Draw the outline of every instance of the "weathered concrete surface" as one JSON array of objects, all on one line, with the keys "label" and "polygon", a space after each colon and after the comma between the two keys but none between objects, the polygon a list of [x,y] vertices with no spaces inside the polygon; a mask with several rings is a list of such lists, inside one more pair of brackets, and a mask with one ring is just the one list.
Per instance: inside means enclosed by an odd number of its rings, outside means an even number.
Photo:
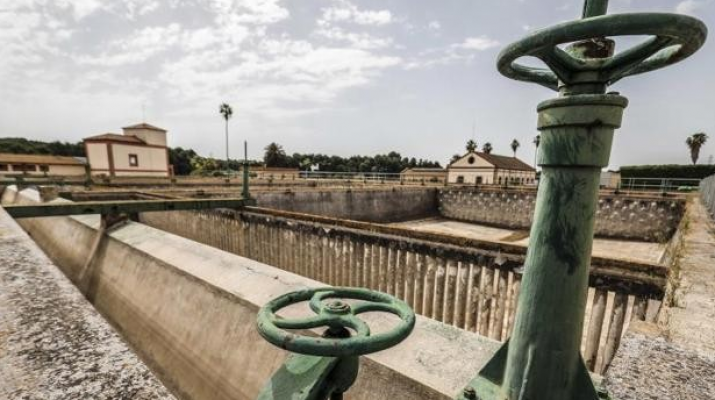
[{"label": "weathered concrete surface", "polygon": [[604,384],[613,398],[620,400],[710,400],[715,399],[715,357],[669,341],[654,324],[638,322],[632,324],[628,332],[623,338],[618,352],[604,380]]},{"label": "weathered concrete surface", "polygon": [[174,399],[171,395],[120,338],[117,334],[17,224],[0,207],[0,399],[59,399]]},{"label": "weathered concrete surface", "polygon": [[[529,241],[528,231],[492,227],[475,223],[456,221],[438,217],[413,221],[408,221],[391,224],[395,226],[422,231],[447,234],[482,240],[501,242],[507,242],[527,246]],[[649,263],[657,263],[661,261],[666,248],[666,244],[651,242],[634,241],[630,240],[604,239],[595,238],[593,244],[592,254],[595,256],[614,259],[631,260]]]},{"label": "weathered concrete surface", "polygon": [[696,351],[715,356],[715,227],[699,196],[694,196],[689,200],[685,228],[681,235],[682,243],[677,257],[674,262],[672,282],[674,287],[672,305],[664,309],[660,321],[665,328],[670,340],[676,344],[685,346]]},{"label": "weathered concrete surface", "polygon": [[[314,281],[140,224],[130,222],[111,231],[104,239],[91,266],[92,278],[86,293],[101,313],[113,323],[167,386],[184,399],[254,399],[259,390],[288,354],[262,340],[255,329],[255,317],[259,307],[275,296],[294,290],[321,285]],[[346,399],[452,399],[496,351],[498,343],[425,318],[418,318],[417,326],[410,338],[395,348],[362,358],[360,378]],[[86,259],[99,222],[97,216],[24,219],[21,224],[72,280],[76,281]],[[368,313],[365,318],[376,331],[387,329],[391,321]],[[22,193],[20,200],[7,191],[2,198],[7,201],[37,201],[37,193],[28,190]],[[285,315],[294,315],[299,310],[291,309]]]},{"label": "weathered concrete surface", "polygon": [[258,206],[268,208],[354,220],[372,222],[392,222],[426,217],[437,213],[437,189],[428,187],[394,187],[374,189],[344,189],[302,190],[278,192],[258,192],[254,194],[257,200]]},{"label": "weathered concrete surface", "polygon": [[[674,233],[684,213],[685,203],[680,198],[632,197],[621,195],[601,194],[596,211],[595,236],[601,237],[661,242],[666,242]],[[497,191],[466,187],[460,188],[445,188],[439,189],[438,199],[440,215],[452,219],[520,230],[529,230],[533,216],[536,198],[536,191]]]}]

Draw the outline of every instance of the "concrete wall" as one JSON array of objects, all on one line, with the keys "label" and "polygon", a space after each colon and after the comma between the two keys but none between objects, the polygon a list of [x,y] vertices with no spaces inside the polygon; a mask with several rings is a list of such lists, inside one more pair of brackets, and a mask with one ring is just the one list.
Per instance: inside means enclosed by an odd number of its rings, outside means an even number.
[{"label": "concrete wall", "polygon": [[298,191],[272,192],[257,192],[255,196],[260,207],[346,219],[374,222],[391,222],[422,218],[436,214],[437,206],[437,190],[433,188],[410,188],[395,187],[383,189],[333,189]]},{"label": "concrete wall", "polygon": [[[525,247],[418,232],[382,225],[261,209],[250,208],[245,212],[225,211],[187,211],[144,213],[140,216],[141,221],[155,227],[313,279],[337,286],[365,287],[389,293],[405,300],[417,313],[459,328],[501,341],[506,340],[512,330],[522,275],[515,270],[524,263]],[[593,371],[601,371],[605,369],[630,318],[645,319],[649,309],[651,316],[659,306],[658,300],[649,304],[648,299],[661,299],[665,283],[666,269],[662,266],[605,259],[593,257],[589,283],[588,306],[584,326],[584,357]],[[596,312],[591,313],[591,305],[597,303]]]},{"label": "concrete wall", "polygon": [[702,180],[700,184],[700,191],[703,203],[712,219],[715,218],[715,174]]},{"label": "concrete wall", "polygon": [[[89,265],[89,281],[83,292],[101,313],[113,324],[172,392],[182,399],[220,400],[229,399],[254,400],[260,389],[287,356],[286,352],[267,343],[257,335],[255,317],[259,307],[275,296],[294,290],[325,285],[317,282],[137,223],[130,222],[109,232],[103,239]],[[376,400],[451,399],[467,384],[497,349],[499,343],[422,317],[410,338],[395,348],[362,358],[360,377],[346,398],[353,400],[369,399]],[[89,258],[99,222],[98,216],[90,216],[25,219],[19,223],[72,281],[79,282],[78,275]],[[9,188],[3,195],[3,204],[39,200],[36,192],[27,189],[19,195]],[[388,320],[366,314],[365,318],[375,330],[387,329]],[[295,316],[293,311],[284,316]]]},{"label": "concrete wall", "polygon": [[40,400],[81,399],[105,400],[116,399],[149,400],[172,400],[176,399],[138,358],[112,327],[85,299],[73,284],[69,281],[7,213],[0,206],[0,261],[0,313],[0,399],[11,400],[29,399]]},{"label": "concrete wall", "polygon": [[[596,214],[595,236],[638,240],[666,242],[676,230],[685,210],[685,201],[681,199],[665,198],[650,198],[628,197],[616,195],[601,195]],[[530,229],[535,205],[536,191],[484,191],[474,188],[445,188],[438,191],[439,214],[447,218],[508,228],[526,230]]]},{"label": "concrete wall", "polygon": [[[128,144],[113,143],[111,147],[113,154],[115,172],[116,176],[169,176],[169,171],[168,167],[169,163],[167,149],[163,147],[156,147],[140,146]],[[130,165],[129,158],[130,154],[137,155],[138,165],[134,166]]]}]

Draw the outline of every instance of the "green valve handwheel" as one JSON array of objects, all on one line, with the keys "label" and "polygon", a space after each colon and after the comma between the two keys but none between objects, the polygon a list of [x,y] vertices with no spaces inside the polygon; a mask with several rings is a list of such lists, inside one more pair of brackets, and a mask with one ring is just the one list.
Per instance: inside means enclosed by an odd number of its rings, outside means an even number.
[{"label": "green valve handwheel", "polygon": [[[537,83],[554,90],[558,89],[559,81],[566,85],[589,82],[611,84],[624,77],[638,74],[665,67],[688,57],[701,47],[707,35],[707,29],[703,22],[690,16],[664,13],[629,13],[597,16],[563,23],[537,31],[521,40],[506,47],[498,56],[497,68],[505,76],[513,79]],[[620,36],[635,36],[638,35],[653,36],[637,46],[608,57],[581,57],[573,52],[560,49],[559,45],[592,39]],[[550,69],[530,67],[518,64],[514,61],[524,56],[532,56],[538,58],[546,64]]]},{"label": "green valve handwheel", "polygon": [[[377,352],[392,347],[404,340],[413,330],[415,323],[415,314],[406,303],[390,295],[366,289],[337,287],[331,288],[310,289],[288,293],[274,299],[261,308],[258,315],[258,330],[261,336],[274,345],[295,353],[327,357],[340,357],[357,356]],[[362,313],[375,311],[390,313],[399,317],[399,321],[395,327],[389,331],[372,335],[367,324],[357,316]],[[310,309],[317,315],[299,319],[284,319],[276,315],[278,311],[288,306],[309,300]],[[319,328],[327,327],[324,337],[305,336],[285,331]],[[349,304],[341,300],[360,300]]]}]

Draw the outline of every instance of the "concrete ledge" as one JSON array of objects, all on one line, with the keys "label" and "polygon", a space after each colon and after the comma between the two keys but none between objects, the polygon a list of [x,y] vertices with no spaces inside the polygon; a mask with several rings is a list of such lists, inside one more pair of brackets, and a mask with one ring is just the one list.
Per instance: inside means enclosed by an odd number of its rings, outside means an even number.
[{"label": "concrete ledge", "polygon": [[[169,388],[184,399],[254,399],[259,390],[288,354],[270,345],[259,337],[255,328],[255,316],[259,307],[275,296],[300,288],[322,286],[320,283],[137,223],[129,223],[110,232],[100,245],[91,266],[92,276],[86,292],[100,312],[113,323]],[[451,399],[464,387],[497,349],[498,343],[429,319],[418,318],[417,328],[409,339],[395,348],[363,358],[362,370],[357,383],[349,394],[349,399]],[[86,260],[99,223],[97,216],[26,219],[20,223],[70,278],[76,281]],[[28,190],[16,197],[9,188],[3,196],[4,200],[18,202],[37,200],[37,192]],[[375,314],[365,316],[375,332],[389,328],[391,321]],[[291,309],[288,315],[303,311]]]},{"label": "concrete ledge", "polygon": [[141,400],[174,398],[127,346],[118,335],[5,211],[0,208],[0,304],[0,399],[130,399]]},{"label": "concrete ledge", "polygon": [[683,346],[666,340],[665,336],[656,325],[642,322],[634,322],[622,341],[617,355],[604,379],[604,383],[612,398],[620,400],[660,400],[664,399],[683,400],[711,400],[715,398],[715,358],[710,355],[694,351]]}]

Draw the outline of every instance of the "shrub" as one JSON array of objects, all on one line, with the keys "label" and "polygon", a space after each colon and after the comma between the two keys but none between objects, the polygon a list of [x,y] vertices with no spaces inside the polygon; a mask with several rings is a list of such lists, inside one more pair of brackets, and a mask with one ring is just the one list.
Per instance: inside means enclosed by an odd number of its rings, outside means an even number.
[{"label": "shrub", "polygon": [[646,165],[624,166],[620,168],[621,178],[671,178],[694,179],[702,179],[708,176],[715,174],[715,165],[677,165],[670,164],[666,165]]}]

